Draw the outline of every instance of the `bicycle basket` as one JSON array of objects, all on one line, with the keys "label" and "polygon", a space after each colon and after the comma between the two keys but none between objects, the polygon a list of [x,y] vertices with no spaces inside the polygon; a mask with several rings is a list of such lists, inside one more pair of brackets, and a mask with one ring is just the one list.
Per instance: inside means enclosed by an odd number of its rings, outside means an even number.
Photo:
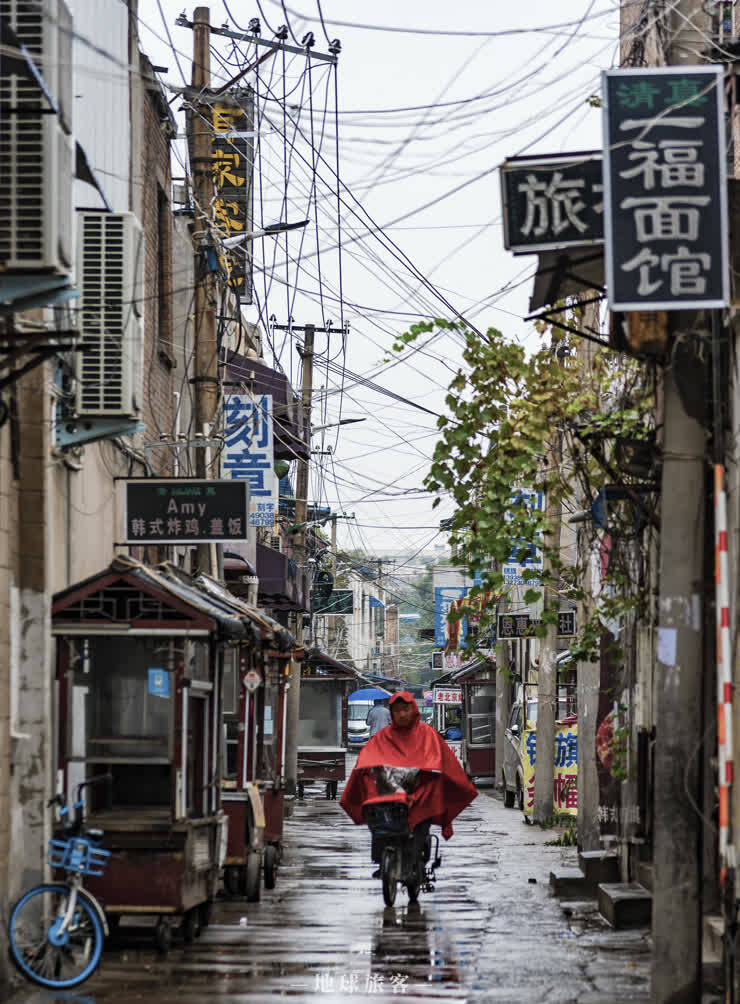
[{"label": "bicycle basket", "polygon": [[392,802],[383,802],[365,805],[365,820],[374,836],[400,836],[408,834],[408,815],[407,806],[401,802],[396,801]]},{"label": "bicycle basket", "polygon": [[52,839],[49,842],[47,859],[50,867],[89,875],[103,875],[111,852],[95,846],[90,839],[83,837],[73,837],[66,840]]}]

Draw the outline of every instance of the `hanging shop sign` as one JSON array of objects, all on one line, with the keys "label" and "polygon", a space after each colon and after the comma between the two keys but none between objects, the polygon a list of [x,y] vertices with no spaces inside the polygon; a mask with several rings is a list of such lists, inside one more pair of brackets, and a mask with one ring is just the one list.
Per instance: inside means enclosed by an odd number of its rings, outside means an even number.
[{"label": "hanging shop sign", "polygon": [[124,480],[124,514],[125,542],[129,544],[186,544],[247,539],[249,499],[249,487],[246,482],[236,483],[225,480],[195,480],[180,478],[171,480],[147,478]]},{"label": "hanging shop sign", "polygon": [[312,595],[312,612],[316,614],[329,615],[350,616],[354,613],[352,589],[334,589],[327,595],[314,591]]},{"label": "hanging shop sign", "polygon": [[273,526],[278,506],[278,482],[274,470],[273,403],[272,395],[229,394],[225,396],[224,412],[225,416],[225,438],[223,458],[223,472],[233,480],[243,480],[249,483],[250,504],[249,521],[251,526]]},{"label": "hanging shop sign", "polygon": [[[467,586],[436,586],[434,590],[434,612],[435,634],[435,645],[441,647],[446,645],[449,639],[450,626],[448,622],[448,614],[455,601],[465,596],[468,590]],[[459,641],[463,640],[467,631],[467,625],[465,619],[459,623]]]},{"label": "hanging shop sign", "polygon": [[[215,225],[225,239],[248,234],[253,228],[253,166],[254,154],[253,96],[251,90],[241,90],[236,96],[240,105],[220,103],[213,104],[213,125],[212,158],[215,195],[214,204]],[[225,254],[229,286],[238,293],[243,304],[252,303],[252,243],[248,237]]]},{"label": "hanging shop sign", "polygon": [[434,704],[457,705],[462,704],[462,692],[461,688],[449,687],[440,688],[434,687]]},{"label": "hanging shop sign", "polygon": [[604,145],[605,250],[608,297],[611,309],[625,311],[718,308],[729,303],[728,222],[723,100],[723,68],[719,66],[609,70],[603,74],[604,104]]},{"label": "hanging shop sign", "polygon": [[[499,614],[497,618],[497,632],[499,640],[533,637],[537,626],[542,622],[527,614]],[[563,611],[558,613],[558,628],[557,633],[558,637],[570,637],[575,636],[577,630],[576,611]]]},{"label": "hanging shop sign", "polygon": [[567,156],[555,155],[531,158],[512,158],[504,162],[500,170],[504,226],[504,244],[507,249],[521,253],[531,253],[578,245],[601,244],[604,236],[602,162],[601,153],[592,151]]},{"label": "hanging shop sign", "polygon": [[[541,584],[541,579],[534,577],[525,580],[524,571],[541,572],[543,567],[543,556],[541,548],[530,542],[519,538],[513,538],[511,554],[502,567],[505,585],[525,585],[536,586]],[[518,488],[511,495],[511,507],[505,514],[505,520],[510,523],[515,519],[516,507],[522,506],[531,512],[536,510],[544,513],[545,505],[545,497],[543,492],[537,489]]]}]

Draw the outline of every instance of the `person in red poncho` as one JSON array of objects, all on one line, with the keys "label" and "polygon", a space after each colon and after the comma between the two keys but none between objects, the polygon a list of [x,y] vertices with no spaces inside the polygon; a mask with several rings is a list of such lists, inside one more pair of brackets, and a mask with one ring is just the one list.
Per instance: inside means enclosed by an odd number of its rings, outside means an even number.
[{"label": "person in red poncho", "polygon": [[445,840],[453,835],[452,822],[477,796],[477,792],[444,739],[431,727],[420,721],[420,714],[413,695],[407,691],[399,691],[390,698],[392,722],[371,738],[361,752],[340,800],[340,804],[356,824],[364,824],[363,803],[379,795],[374,768],[386,767],[417,768],[421,772],[414,790],[410,793],[408,815],[410,830],[422,823],[427,831],[430,823],[440,826]]}]

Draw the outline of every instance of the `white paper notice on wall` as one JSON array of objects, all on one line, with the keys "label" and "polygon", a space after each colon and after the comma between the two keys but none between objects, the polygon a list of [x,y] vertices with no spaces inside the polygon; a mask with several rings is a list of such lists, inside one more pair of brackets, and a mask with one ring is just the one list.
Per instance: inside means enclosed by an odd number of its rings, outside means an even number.
[{"label": "white paper notice on wall", "polygon": [[676,662],[677,634],[677,629],[672,627],[658,627],[658,637],[657,652],[658,660],[667,666],[674,666]]}]

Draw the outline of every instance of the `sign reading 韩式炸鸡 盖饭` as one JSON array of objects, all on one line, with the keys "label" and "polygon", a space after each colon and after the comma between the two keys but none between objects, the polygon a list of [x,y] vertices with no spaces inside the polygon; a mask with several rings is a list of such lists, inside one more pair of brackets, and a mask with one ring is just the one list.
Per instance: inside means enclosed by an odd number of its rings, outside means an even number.
[{"label": "sign reading \u97e9\u5f0f\u70b8\u9e21 \u76d6\u996d", "polygon": [[611,309],[628,311],[722,307],[729,301],[728,237],[723,98],[723,68],[719,66],[609,70],[604,73],[604,198],[605,258],[608,298]]},{"label": "sign reading \u97e9\u5f0f\u70b8\u9e21 \u76d6\u996d", "polygon": [[251,526],[273,526],[278,506],[277,480],[274,469],[273,395],[230,394],[225,397],[225,440],[223,458],[223,471],[233,480],[243,480],[249,482],[250,496],[250,508],[249,521]]},{"label": "sign reading \u97e9\u5f0f\u70b8\u9e21 \u76d6\u996d", "polygon": [[514,158],[505,161],[501,167],[502,200],[504,212],[504,247],[520,253],[536,252],[576,245],[601,244],[604,236],[603,223],[602,158],[600,152],[585,152],[581,154]]},{"label": "sign reading \u97e9\u5f0f\u70b8\u9e21 \u76d6\u996d", "polygon": [[214,541],[247,540],[249,491],[247,484],[220,480],[160,479],[146,479],[125,480],[125,540],[130,544],[208,543]]}]

